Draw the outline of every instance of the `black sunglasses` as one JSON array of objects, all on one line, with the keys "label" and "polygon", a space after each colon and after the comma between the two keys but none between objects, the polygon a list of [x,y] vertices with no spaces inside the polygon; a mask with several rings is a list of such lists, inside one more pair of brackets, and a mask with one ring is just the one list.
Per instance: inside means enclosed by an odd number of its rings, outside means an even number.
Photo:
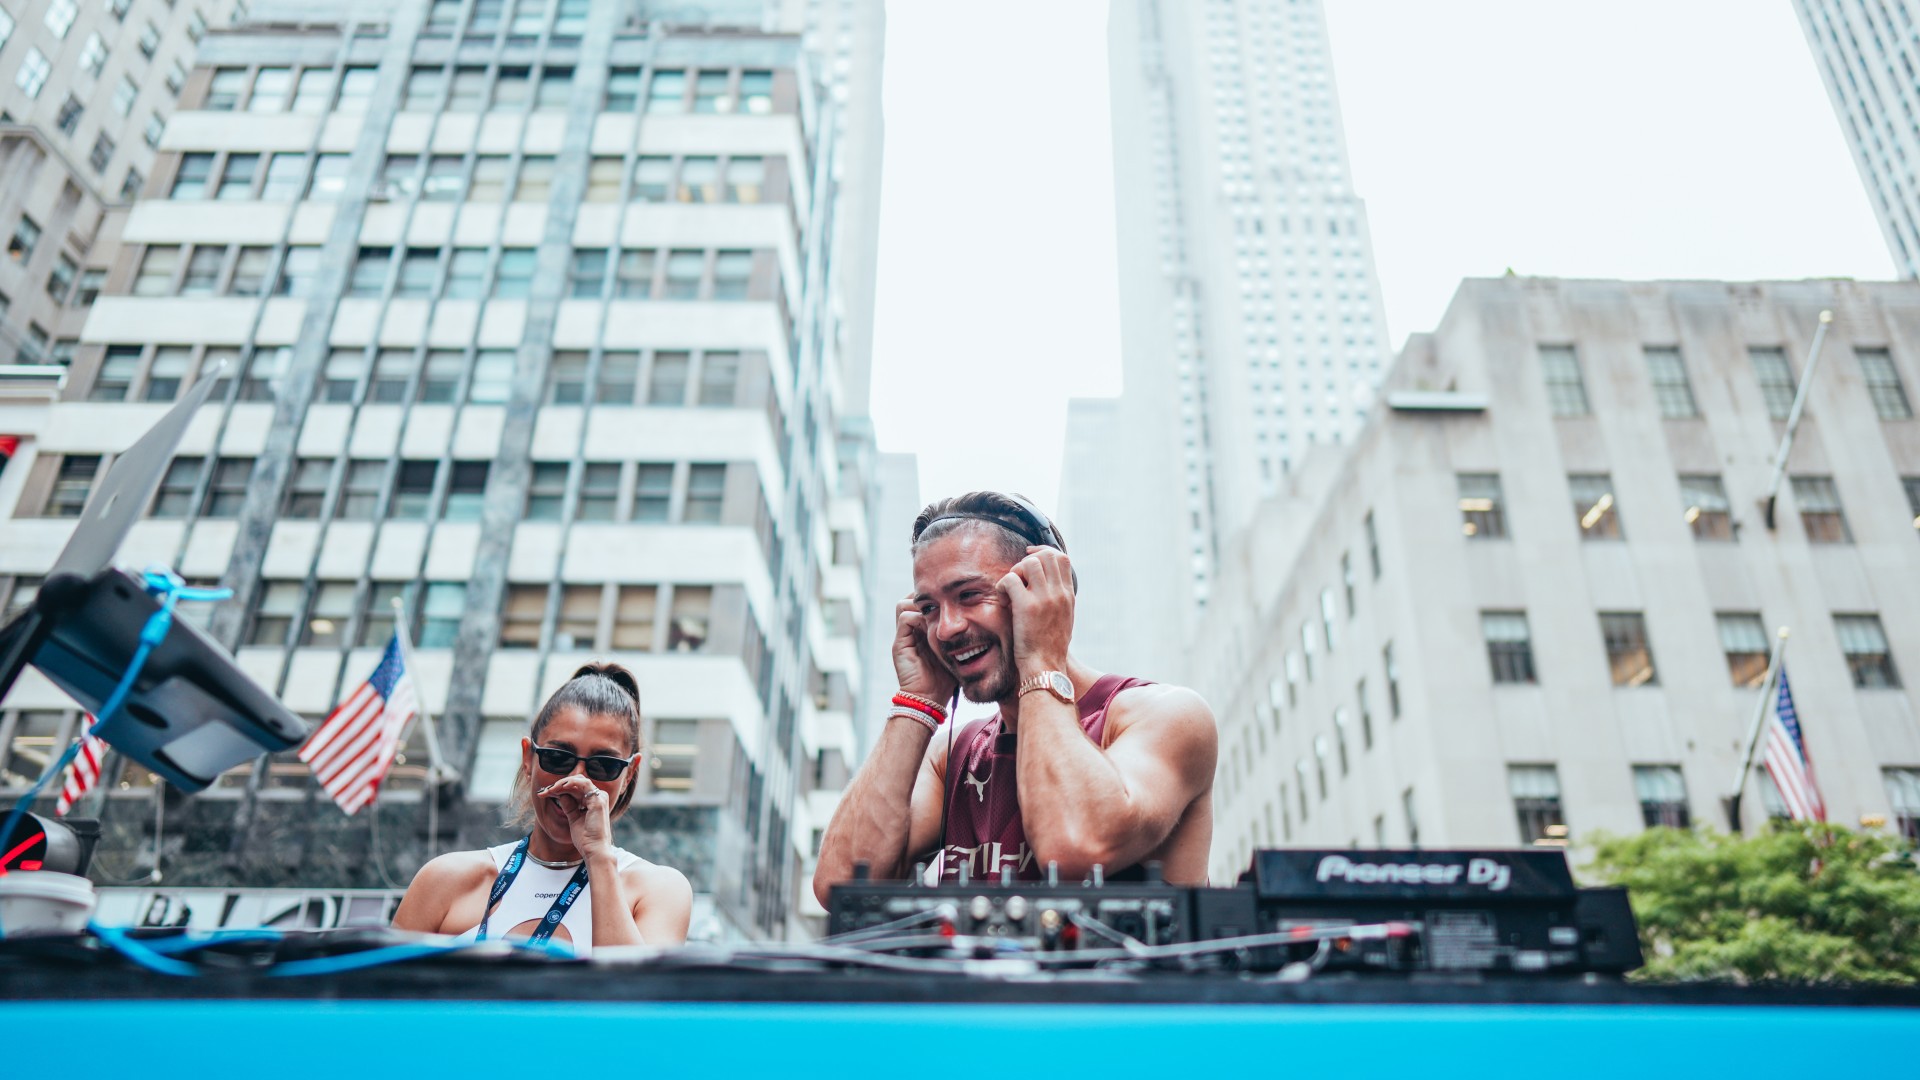
[{"label": "black sunglasses", "polygon": [[611,781],[619,778],[639,755],[625,758],[611,755],[595,755],[583,757],[569,750],[535,745],[532,749],[542,770],[557,775],[571,774],[577,762],[584,762],[584,773],[589,779],[599,781]]}]

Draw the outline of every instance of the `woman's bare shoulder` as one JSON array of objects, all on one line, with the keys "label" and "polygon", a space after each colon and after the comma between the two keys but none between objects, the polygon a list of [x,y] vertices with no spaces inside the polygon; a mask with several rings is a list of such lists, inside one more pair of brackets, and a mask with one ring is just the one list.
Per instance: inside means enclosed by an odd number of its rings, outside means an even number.
[{"label": "woman's bare shoulder", "polygon": [[490,851],[483,850],[449,852],[431,859],[417,872],[413,886],[437,889],[462,890],[491,881],[498,872]]},{"label": "woman's bare shoulder", "polygon": [[635,861],[622,872],[628,882],[639,887],[643,899],[657,902],[685,897],[690,902],[692,892],[690,883],[682,872],[674,868],[651,862],[643,858],[636,857]]}]

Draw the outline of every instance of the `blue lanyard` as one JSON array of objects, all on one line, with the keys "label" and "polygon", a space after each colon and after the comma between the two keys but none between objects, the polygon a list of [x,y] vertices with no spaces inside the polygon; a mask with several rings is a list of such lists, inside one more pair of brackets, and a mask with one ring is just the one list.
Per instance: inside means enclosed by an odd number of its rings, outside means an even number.
[{"label": "blue lanyard", "polygon": [[[587,865],[583,860],[567,885],[556,898],[540,924],[528,939],[532,942],[541,944],[550,938],[588,883]],[[491,890],[486,911],[478,927],[475,940],[485,940],[491,915],[511,887],[526,860],[531,834],[520,841],[501,869]]]}]

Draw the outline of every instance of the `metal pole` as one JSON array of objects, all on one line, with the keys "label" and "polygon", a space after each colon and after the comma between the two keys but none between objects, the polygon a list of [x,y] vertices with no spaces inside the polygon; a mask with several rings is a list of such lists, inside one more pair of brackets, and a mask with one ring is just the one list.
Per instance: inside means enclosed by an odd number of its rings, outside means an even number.
[{"label": "metal pole", "polygon": [[1764,522],[1770,531],[1776,528],[1776,509],[1778,493],[1786,470],[1789,456],[1812,382],[1813,372],[1821,354],[1823,343],[1833,316],[1831,310],[1822,310],[1790,411],[1776,459],[1764,506]]},{"label": "metal pole", "polygon": [[395,631],[399,641],[403,660],[416,677],[416,708],[427,741],[430,762],[428,776],[430,788],[443,779],[455,779],[459,774],[447,765],[442,756],[434,723],[424,700],[424,690],[419,678],[421,670],[415,658],[408,630],[408,617],[403,600],[394,596],[392,603],[395,613]]},{"label": "metal pole", "polygon": [[1781,626],[1779,630],[1740,762],[1729,793],[1724,800],[1731,832],[1738,833],[1743,832],[1740,813],[1741,800],[1777,677],[1789,631],[1789,627]]}]

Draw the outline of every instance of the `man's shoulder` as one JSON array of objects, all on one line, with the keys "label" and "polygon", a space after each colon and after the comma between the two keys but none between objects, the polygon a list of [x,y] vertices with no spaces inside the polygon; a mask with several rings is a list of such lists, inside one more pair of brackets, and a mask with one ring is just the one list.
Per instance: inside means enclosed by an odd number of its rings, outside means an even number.
[{"label": "man's shoulder", "polygon": [[1133,685],[1125,687],[1115,693],[1108,706],[1109,722],[1125,728],[1144,722],[1164,723],[1192,729],[1197,732],[1204,729],[1210,736],[1216,724],[1211,708],[1200,694],[1190,688],[1174,684],[1135,680]]}]

